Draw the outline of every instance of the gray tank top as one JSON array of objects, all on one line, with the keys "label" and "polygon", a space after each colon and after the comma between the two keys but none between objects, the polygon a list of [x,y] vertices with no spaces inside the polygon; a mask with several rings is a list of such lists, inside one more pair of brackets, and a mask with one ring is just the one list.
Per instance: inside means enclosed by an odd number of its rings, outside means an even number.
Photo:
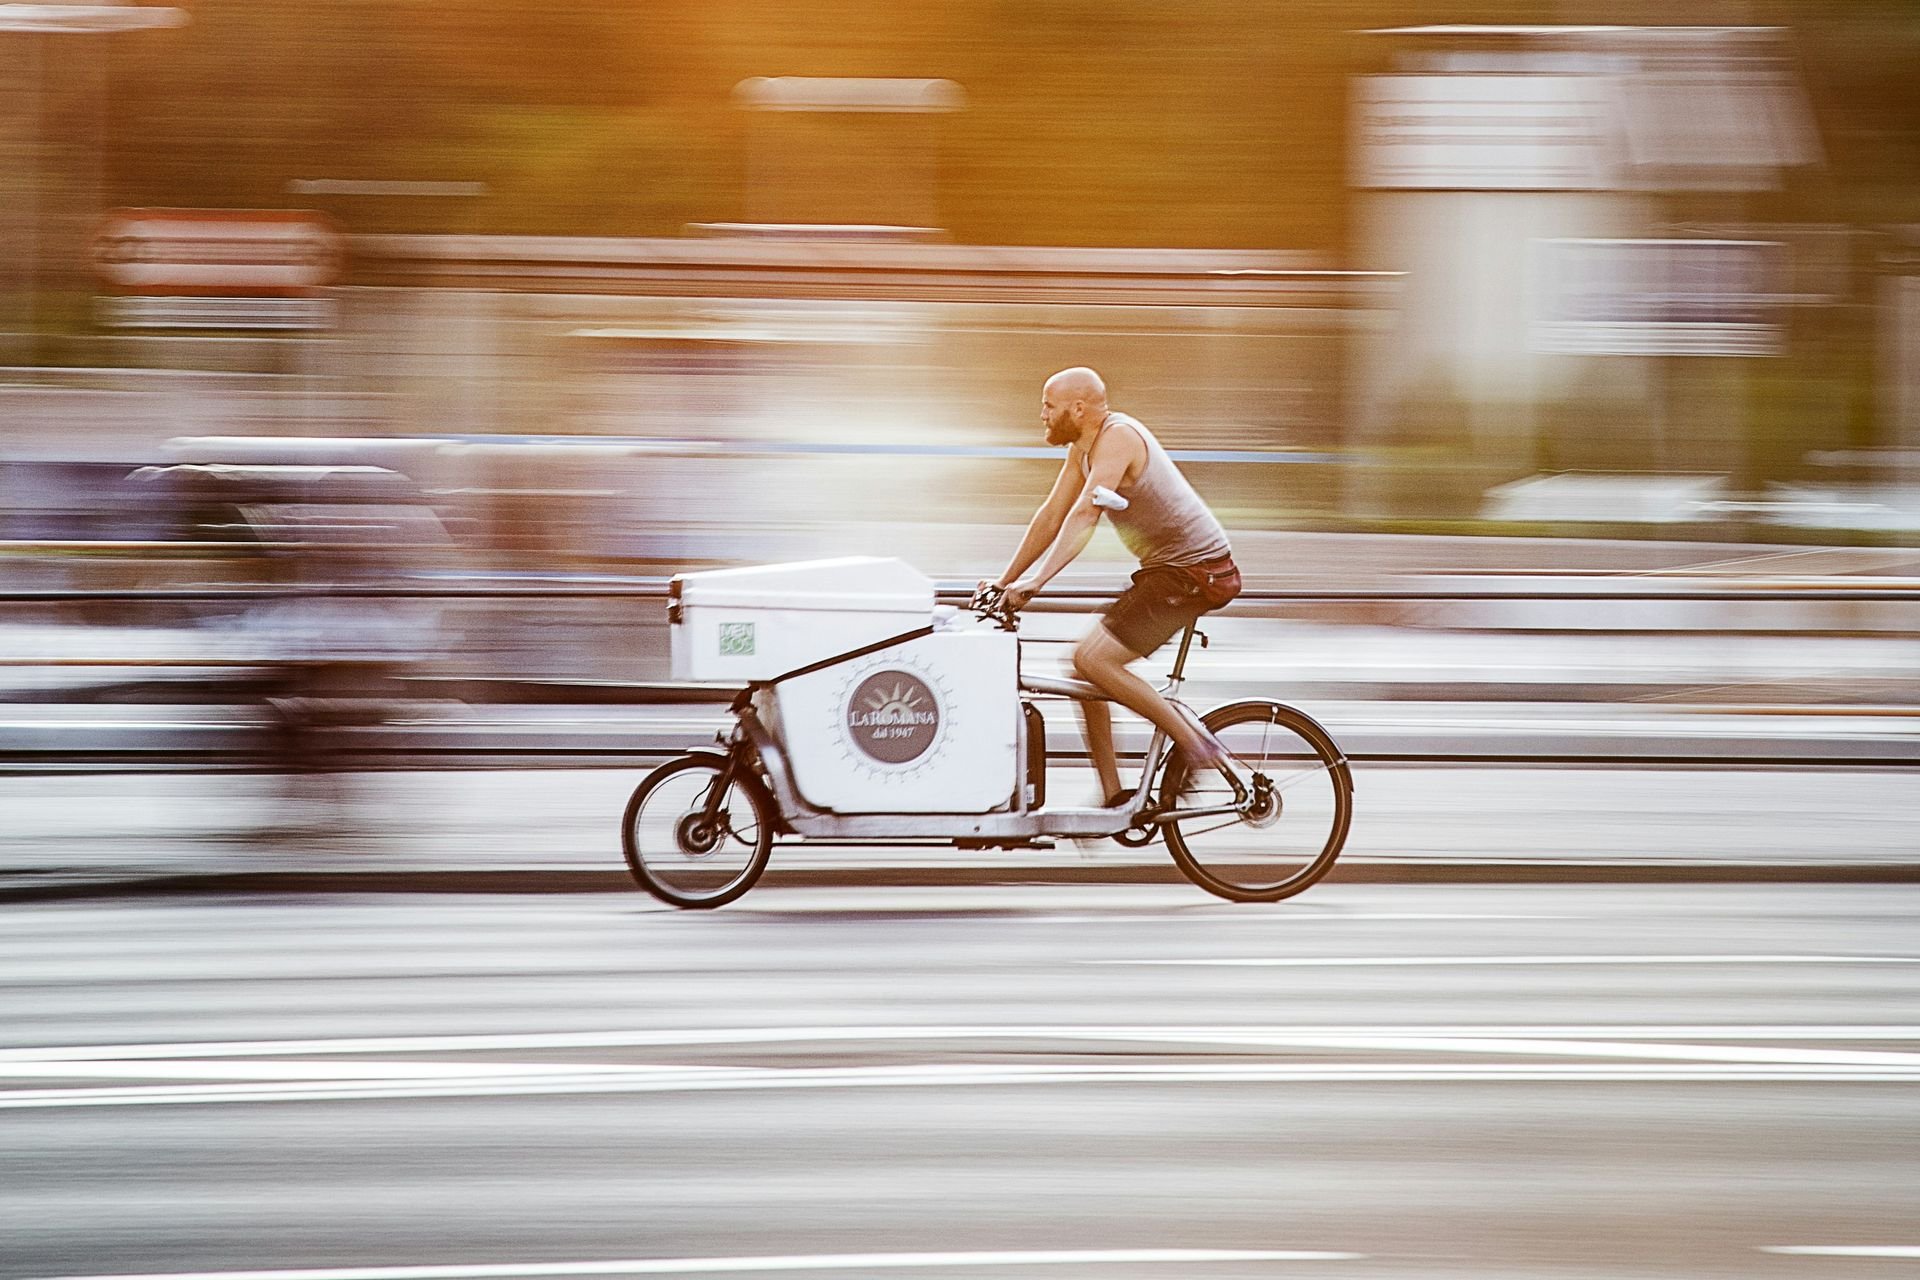
[{"label": "gray tank top", "polygon": [[[1151,432],[1129,415],[1111,411],[1098,430],[1102,433],[1117,424],[1136,431],[1147,446],[1147,463],[1135,481],[1117,492],[1130,503],[1125,511],[1106,511],[1125,547],[1139,559],[1143,567],[1194,565],[1230,554],[1230,545],[1224,528],[1214,517]],[[1091,443],[1082,458],[1083,474],[1090,474]]]}]

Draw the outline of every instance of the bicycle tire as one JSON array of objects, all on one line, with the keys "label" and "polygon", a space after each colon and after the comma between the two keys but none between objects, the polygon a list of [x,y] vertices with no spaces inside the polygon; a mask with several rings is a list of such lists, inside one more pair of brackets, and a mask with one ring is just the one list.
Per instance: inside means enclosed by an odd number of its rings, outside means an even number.
[{"label": "bicycle tire", "polygon": [[[1273,902],[1295,895],[1316,883],[1332,869],[1347,839],[1352,817],[1352,779],[1345,755],[1322,726],[1304,713],[1278,702],[1254,701],[1229,704],[1202,716],[1202,723],[1240,759],[1247,773],[1262,772],[1274,780],[1278,804],[1262,819],[1210,817],[1161,824],[1170,855],[1187,879],[1216,896],[1239,902]],[[1305,844],[1299,854],[1280,854],[1265,862],[1255,855],[1199,849],[1197,841],[1200,835],[1228,829],[1240,841],[1289,821],[1288,808],[1295,812],[1289,832],[1299,831]],[[1177,751],[1164,768],[1158,793],[1159,807],[1171,810],[1209,779],[1197,778],[1190,789],[1187,763]],[[1260,759],[1247,759],[1242,731],[1261,726]],[[1225,803],[1230,796],[1223,778],[1217,780],[1219,795],[1205,803]],[[1286,794],[1305,786],[1309,789],[1290,803]],[[1284,761],[1286,773],[1274,777]],[[1316,834],[1324,823],[1324,838]],[[1270,741],[1277,749],[1267,754]]]},{"label": "bicycle tire", "polygon": [[[637,787],[628,801],[622,823],[622,846],[629,871],[639,886],[663,902],[682,909],[711,909],[733,902],[753,887],[769,862],[773,837],[773,803],[749,776],[735,777],[723,799],[722,828],[703,849],[698,838],[691,838],[687,823],[696,817],[711,787],[727,769],[726,758],[708,753],[694,753],[671,760],[652,771]],[[738,870],[727,872],[721,862],[708,863],[718,850],[730,849],[729,840],[746,846]],[[663,798],[668,828],[663,832],[656,820],[643,836],[641,829],[650,802]],[[735,824],[736,805],[743,802],[752,813],[751,835],[744,837]],[[704,787],[688,775],[698,772],[713,775]],[[718,881],[709,888],[688,887],[704,880]]]}]

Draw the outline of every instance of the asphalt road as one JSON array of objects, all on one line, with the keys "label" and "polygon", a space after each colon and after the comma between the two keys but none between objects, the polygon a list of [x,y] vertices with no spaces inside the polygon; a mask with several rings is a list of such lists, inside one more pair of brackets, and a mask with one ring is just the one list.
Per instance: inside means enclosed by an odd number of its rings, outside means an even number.
[{"label": "asphalt road", "polygon": [[288,897],[14,904],[0,920],[0,1277],[195,1275],[294,1270],[353,1280],[580,1275],[773,1274],[1086,1277],[1754,1278],[1910,1276],[1920,1261],[1920,888],[1901,886],[1366,886],[1329,883],[1278,907],[1232,907],[1182,887],[763,889],[738,907],[705,915],[660,910],[638,895]]}]

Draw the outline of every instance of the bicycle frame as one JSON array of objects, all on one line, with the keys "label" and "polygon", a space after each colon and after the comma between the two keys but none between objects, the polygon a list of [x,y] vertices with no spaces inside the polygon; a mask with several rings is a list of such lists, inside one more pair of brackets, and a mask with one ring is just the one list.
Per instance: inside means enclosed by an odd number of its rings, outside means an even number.
[{"label": "bicycle frame", "polygon": [[[1239,813],[1246,801],[1150,813],[1152,785],[1173,751],[1170,736],[1157,725],[1148,745],[1132,803],[1124,808],[1052,807],[1026,808],[1024,783],[1016,781],[1008,810],[982,814],[839,813],[815,808],[799,794],[784,750],[748,698],[737,709],[737,724],[727,746],[735,768],[744,767],[766,786],[788,832],[812,840],[843,841],[923,839],[991,843],[1024,843],[1043,837],[1100,837],[1116,835],[1143,824]],[[1020,691],[1061,696],[1081,701],[1112,701],[1104,692],[1080,680],[1021,676]],[[1189,622],[1163,695],[1183,715],[1195,714],[1176,699],[1196,627]],[[1019,759],[1025,759],[1025,718],[1020,723]]]}]

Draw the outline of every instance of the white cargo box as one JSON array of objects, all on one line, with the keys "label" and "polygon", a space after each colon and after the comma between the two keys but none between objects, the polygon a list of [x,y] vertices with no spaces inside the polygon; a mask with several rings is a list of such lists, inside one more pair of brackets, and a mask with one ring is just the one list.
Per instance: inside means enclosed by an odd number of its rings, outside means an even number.
[{"label": "white cargo box", "polygon": [[877,557],[844,558],[688,573],[671,579],[669,613],[672,675],[679,680],[743,682],[768,678],[932,623],[934,608],[933,582],[901,559]]},{"label": "white cargo box", "polygon": [[809,804],[838,813],[983,813],[1010,809],[1021,781],[1017,638],[1007,631],[982,630],[938,632],[780,683],[756,703],[783,745],[796,789]]}]

